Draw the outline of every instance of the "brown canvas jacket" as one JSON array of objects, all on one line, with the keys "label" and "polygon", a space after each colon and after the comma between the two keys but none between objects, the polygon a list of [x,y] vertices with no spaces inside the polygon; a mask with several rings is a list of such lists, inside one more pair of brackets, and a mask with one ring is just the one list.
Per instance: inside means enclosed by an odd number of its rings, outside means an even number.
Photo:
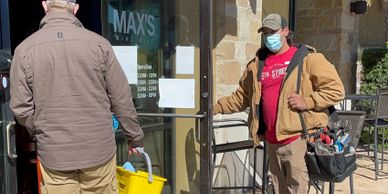
[{"label": "brown canvas jacket", "polygon": [[[303,60],[303,66],[301,80],[301,93],[307,105],[308,110],[303,112],[304,117],[307,129],[311,129],[328,126],[328,114],[327,107],[337,104],[343,99],[345,94],[342,82],[335,68],[321,53],[317,53],[313,48],[309,47],[311,52],[305,56]],[[248,117],[248,122],[252,137],[256,145],[260,142],[260,138],[258,134],[259,126],[259,120],[256,114],[256,107],[260,104],[261,94],[261,84],[257,81],[258,63],[257,58],[248,63],[247,67],[240,80],[238,89],[232,94],[218,100],[213,109],[214,114],[220,113],[225,114],[244,111],[249,107],[250,111]],[[287,97],[296,90],[297,77],[298,73],[296,67],[293,71],[288,73],[288,78],[284,80],[280,94],[278,103],[278,107],[276,127],[278,140],[282,140],[302,133],[301,123],[297,112],[289,108]]]},{"label": "brown canvas jacket", "polygon": [[16,49],[10,75],[11,99],[10,107],[19,123],[25,126],[37,139],[38,155],[43,165],[49,169],[58,170],[72,170],[93,167],[103,164],[110,160],[116,152],[115,137],[112,127],[112,111],[116,115],[122,126],[131,147],[143,146],[143,132],[139,125],[128,82],[114,54],[110,43],[100,36],[83,28],[79,20],[71,14],[60,12],[54,12],[45,16],[41,22],[41,29],[22,42]]}]

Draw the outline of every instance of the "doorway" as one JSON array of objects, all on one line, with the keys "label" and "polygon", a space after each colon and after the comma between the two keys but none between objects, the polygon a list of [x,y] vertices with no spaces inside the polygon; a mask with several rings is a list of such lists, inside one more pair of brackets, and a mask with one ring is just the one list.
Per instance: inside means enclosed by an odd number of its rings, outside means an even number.
[{"label": "doorway", "polygon": [[[198,125],[202,125],[201,131],[209,132],[204,124],[196,121],[206,118],[208,110],[211,92],[201,90],[205,87],[210,88],[210,84],[206,81],[212,78],[207,70],[210,59],[200,59],[200,55],[209,57],[210,50],[206,44],[200,44],[200,1],[191,0],[79,0],[80,8],[77,17],[87,29],[102,35],[110,41],[113,46],[138,46],[135,83],[131,84],[135,104],[139,114],[139,119],[146,134],[146,149],[154,163],[153,169],[156,174],[169,178],[163,193],[199,193],[201,180],[207,185],[210,181],[202,180],[200,163],[209,170],[209,166],[201,160],[201,141],[207,142],[204,133],[200,133]],[[40,0],[30,0],[25,2],[10,1],[11,45],[12,51],[26,38],[39,29],[39,22],[44,16]],[[36,171],[28,172],[18,172],[18,178],[29,177],[19,181],[19,187],[24,186],[19,192],[28,190],[36,194]],[[123,14],[127,18],[136,17],[136,27],[127,24],[121,27],[126,29],[125,33],[115,33],[114,20]],[[183,97],[186,92],[181,93],[176,89],[188,89],[193,92],[189,102],[179,106],[169,104],[174,96]],[[121,137],[117,137],[118,151],[118,165],[129,158],[125,157],[126,149]],[[175,90],[169,90],[173,95],[160,102],[161,95],[160,86],[161,81],[165,87],[176,84]],[[32,170],[34,164],[32,159],[36,156],[35,150],[30,148],[27,158],[20,161],[21,165],[25,162],[31,162]],[[32,138],[23,134],[16,142],[29,142],[24,147],[31,148]],[[141,161],[133,160],[141,168]],[[33,184],[26,188],[25,181]],[[120,22],[125,20],[119,17]],[[147,38],[144,34],[151,36]]]}]

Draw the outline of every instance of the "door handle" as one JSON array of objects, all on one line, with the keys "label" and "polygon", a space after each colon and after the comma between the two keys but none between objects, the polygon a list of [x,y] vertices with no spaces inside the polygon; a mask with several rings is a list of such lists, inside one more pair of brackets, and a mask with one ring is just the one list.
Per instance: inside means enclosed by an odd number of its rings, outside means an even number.
[{"label": "door handle", "polygon": [[206,117],[206,115],[204,114],[182,114],[166,113],[138,113],[138,116],[147,117],[168,117],[185,118],[190,118],[201,119]]},{"label": "door handle", "polygon": [[199,142],[200,141],[199,134],[199,128],[200,126],[199,121],[207,116],[206,114],[183,114],[165,113],[138,113],[138,116],[147,117],[167,117],[184,118],[193,118],[195,119],[195,123],[194,136],[196,140],[197,141]]},{"label": "door handle", "polygon": [[7,149],[7,153],[8,157],[12,159],[16,159],[17,157],[17,155],[12,153],[11,148],[11,138],[10,131],[12,127],[16,125],[15,121],[12,121],[8,123],[6,127],[6,133]]}]

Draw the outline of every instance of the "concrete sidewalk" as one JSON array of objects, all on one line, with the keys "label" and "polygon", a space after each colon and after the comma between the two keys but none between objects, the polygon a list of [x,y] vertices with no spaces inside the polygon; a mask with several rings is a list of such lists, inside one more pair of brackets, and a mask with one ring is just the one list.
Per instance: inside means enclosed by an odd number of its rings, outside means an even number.
[{"label": "concrete sidewalk", "polygon": [[[375,176],[374,173],[374,163],[371,157],[367,156],[366,152],[359,152],[357,156],[357,170],[353,173],[354,187],[354,194],[388,194],[388,176],[379,177],[378,181],[373,180]],[[341,183],[335,183],[335,194],[350,194],[349,179],[347,178]],[[388,163],[386,160],[384,163],[384,172],[388,173]],[[325,193],[329,193],[329,184],[325,182]],[[311,187],[310,190],[310,194],[316,194],[315,188]],[[374,154],[371,152],[371,156]]]}]

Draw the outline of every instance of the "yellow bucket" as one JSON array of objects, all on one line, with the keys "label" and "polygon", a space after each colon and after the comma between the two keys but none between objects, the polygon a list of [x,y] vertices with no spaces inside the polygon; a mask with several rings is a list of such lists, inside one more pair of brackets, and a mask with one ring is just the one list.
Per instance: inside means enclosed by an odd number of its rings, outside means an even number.
[{"label": "yellow bucket", "polygon": [[156,177],[154,174],[152,183],[149,183],[148,177],[149,175],[148,173],[140,171],[136,172],[131,172],[127,170],[126,170],[122,167],[118,166],[117,169],[117,174],[119,193],[122,194],[160,194],[162,191],[164,184],[164,183],[167,179],[157,176]]},{"label": "yellow bucket", "polygon": [[148,168],[148,173],[140,171],[134,172],[129,171],[123,168],[124,167],[117,166],[116,171],[118,182],[119,194],[161,194],[164,184],[168,180],[158,176],[152,175],[151,161],[147,153],[145,153],[143,148],[136,148],[138,152],[142,154],[147,164]]}]

